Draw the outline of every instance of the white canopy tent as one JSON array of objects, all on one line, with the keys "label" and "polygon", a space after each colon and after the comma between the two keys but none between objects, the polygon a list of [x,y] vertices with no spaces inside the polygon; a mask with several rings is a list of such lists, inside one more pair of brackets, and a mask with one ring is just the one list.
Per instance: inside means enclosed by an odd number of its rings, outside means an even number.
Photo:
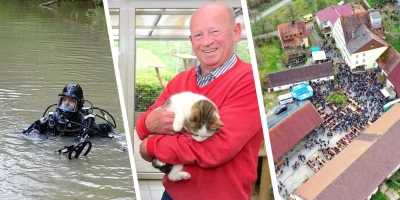
[{"label": "white canopy tent", "polygon": [[316,52],[312,52],[312,57],[314,62],[317,61],[324,60],[328,59],[326,57],[326,55],[324,51],[314,51]]},{"label": "white canopy tent", "polygon": [[392,90],[394,89],[390,87],[386,87],[384,88],[381,90],[380,90],[382,94],[383,94],[385,98],[388,97],[389,97],[390,100],[394,99],[396,96],[396,94],[394,90]]}]

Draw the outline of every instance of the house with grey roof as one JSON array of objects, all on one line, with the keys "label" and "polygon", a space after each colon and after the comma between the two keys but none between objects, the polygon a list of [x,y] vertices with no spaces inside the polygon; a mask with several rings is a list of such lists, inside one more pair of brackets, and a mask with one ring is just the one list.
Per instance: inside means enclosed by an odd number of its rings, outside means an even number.
[{"label": "house with grey roof", "polygon": [[330,38],[334,36],[332,36],[332,31],[337,20],[342,16],[347,16],[352,14],[353,12],[352,7],[349,5],[335,5],[326,8],[317,12],[316,15],[316,21],[320,29],[324,34],[326,38]]},{"label": "house with grey roof", "polygon": [[334,27],[333,36],[336,42],[335,45],[340,51],[346,63],[350,68],[352,72],[360,72],[378,67],[376,60],[388,47],[388,43],[384,39],[384,34],[380,22],[379,15],[375,12],[361,12],[346,16],[339,17]]}]

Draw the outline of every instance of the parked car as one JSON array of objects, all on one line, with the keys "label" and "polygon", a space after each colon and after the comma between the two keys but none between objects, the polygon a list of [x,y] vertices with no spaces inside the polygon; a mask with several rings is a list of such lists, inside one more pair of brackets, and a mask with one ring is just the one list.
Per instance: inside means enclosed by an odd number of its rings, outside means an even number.
[{"label": "parked car", "polygon": [[288,109],[286,105],[279,105],[274,111],[275,114],[278,115],[280,114]]},{"label": "parked car", "polygon": [[307,23],[313,20],[313,15],[311,14],[309,14],[304,16],[303,15],[302,20],[306,21],[304,22]]}]

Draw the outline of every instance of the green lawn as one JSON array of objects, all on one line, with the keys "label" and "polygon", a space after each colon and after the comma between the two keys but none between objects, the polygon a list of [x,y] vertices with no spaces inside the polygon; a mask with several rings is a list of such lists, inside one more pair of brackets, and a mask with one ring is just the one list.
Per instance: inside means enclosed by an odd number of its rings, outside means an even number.
[{"label": "green lawn", "polygon": [[376,1],[374,0],[367,0],[368,4],[373,8],[375,4]]},{"label": "green lawn", "polygon": [[376,7],[382,6],[383,7],[383,3],[381,3],[382,5],[374,5],[378,2],[379,4],[379,1],[373,0],[367,0],[367,1],[371,8],[375,8],[373,7],[378,6]]},{"label": "green lawn", "polygon": [[137,68],[140,68],[148,63],[158,64],[162,64],[166,66],[166,71],[174,72],[178,66],[178,70],[183,70],[183,61],[179,59],[177,61],[176,57],[171,55],[178,53],[183,54],[191,54],[192,51],[190,41],[171,41],[155,40],[157,41],[151,40],[146,41],[144,40],[137,40],[137,49],[141,49],[144,51],[137,51],[137,55],[136,59],[137,64]]},{"label": "green lawn", "polygon": [[273,43],[265,44],[263,47],[259,48],[258,47],[259,51],[263,57],[263,63],[259,63],[258,68],[261,76],[261,74],[262,74],[274,72],[279,71],[283,69],[285,69],[285,67],[283,63],[284,58],[283,54],[283,50],[280,43],[279,39],[277,39],[272,42]]},{"label": "green lawn", "polygon": [[382,19],[383,25],[383,26],[388,33],[386,36],[386,38],[387,42],[393,46],[399,53],[400,51],[400,39],[399,41],[400,35],[400,31],[399,24],[400,22],[389,18],[386,14],[382,13],[381,12],[382,16],[383,20]]}]

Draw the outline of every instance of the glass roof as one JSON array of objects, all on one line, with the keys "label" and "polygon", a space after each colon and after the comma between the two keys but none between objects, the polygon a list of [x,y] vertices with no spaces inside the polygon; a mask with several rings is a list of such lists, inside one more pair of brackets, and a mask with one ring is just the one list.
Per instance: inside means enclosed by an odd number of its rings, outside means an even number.
[{"label": "glass roof", "polygon": [[[198,9],[164,9],[136,9],[136,38],[139,39],[187,39],[190,34],[189,26],[191,15]],[[119,34],[119,13],[118,9],[110,9],[110,14],[111,22],[113,30],[114,38],[118,38]],[[246,33],[243,21],[243,17],[242,8],[234,8],[234,12],[236,17],[236,22],[242,23],[242,39],[246,39]]]}]

